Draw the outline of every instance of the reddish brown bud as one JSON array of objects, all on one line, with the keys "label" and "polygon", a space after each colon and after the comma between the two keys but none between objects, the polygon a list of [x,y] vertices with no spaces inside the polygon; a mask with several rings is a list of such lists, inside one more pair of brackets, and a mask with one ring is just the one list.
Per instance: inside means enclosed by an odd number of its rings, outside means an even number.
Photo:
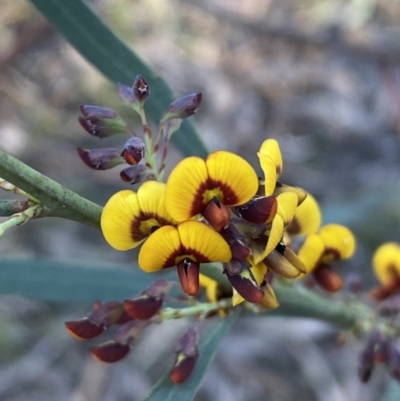
[{"label": "reddish brown bud", "polygon": [[397,275],[393,275],[392,280],[384,284],[374,287],[369,293],[370,297],[378,301],[380,301],[388,298],[394,295],[399,292],[400,292],[400,279]]},{"label": "reddish brown bud", "polygon": [[81,105],[80,109],[85,118],[91,118],[95,117],[99,118],[112,119],[117,117],[117,115],[115,111],[111,109],[105,107],[90,105]]},{"label": "reddish brown bud", "polygon": [[231,243],[233,244],[230,244],[231,251],[232,253],[232,257],[238,259],[242,260],[247,259],[247,258],[250,254],[250,247],[246,244],[240,239],[236,239],[236,240]]},{"label": "reddish brown bud", "polygon": [[183,119],[195,114],[202,100],[202,93],[195,93],[197,94],[192,94],[178,99],[171,103],[165,112],[161,120],[160,125],[164,124],[166,121],[174,119]]},{"label": "reddish brown bud", "polygon": [[219,231],[228,225],[230,220],[230,214],[229,210],[225,205],[221,203],[214,197],[207,205],[202,214],[212,227],[217,231]]},{"label": "reddish brown bud", "polygon": [[148,167],[142,164],[140,165],[136,165],[130,166],[124,169],[120,172],[120,176],[122,180],[131,184],[136,184],[142,182],[145,178],[148,172]]},{"label": "reddish brown bud", "polygon": [[114,148],[109,148],[93,149],[89,150],[87,149],[77,148],[77,151],[82,161],[89,167],[96,170],[107,170],[124,163],[124,159],[120,156],[120,152]]},{"label": "reddish brown bud", "polygon": [[193,296],[197,295],[199,288],[199,280],[200,264],[197,262],[195,262],[188,258],[186,258],[178,264],[177,269],[178,275],[182,288],[186,294]]},{"label": "reddish brown bud", "polygon": [[271,223],[276,214],[278,205],[277,201],[275,196],[256,196],[246,204],[241,206],[237,208],[242,218],[248,221],[256,224],[260,224],[264,223],[266,224]]},{"label": "reddish brown bud", "polygon": [[185,382],[190,376],[195,366],[196,360],[197,362],[198,355],[193,356],[189,357],[182,353],[178,353],[176,356],[173,369],[171,370],[170,377],[174,383],[179,384]]},{"label": "reddish brown bud", "polygon": [[77,339],[84,340],[90,339],[95,337],[99,335],[105,331],[105,324],[99,324],[97,325],[89,321],[88,318],[84,318],[76,321],[71,321],[65,322],[66,327],[68,332]]},{"label": "reddish brown bud", "polygon": [[173,368],[170,374],[171,380],[175,383],[183,383],[188,379],[194,368],[198,355],[199,334],[198,332],[197,325],[189,328],[182,334],[178,340],[175,351],[177,352],[176,357]]},{"label": "reddish brown bud", "polygon": [[241,296],[246,300],[253,303],[259,303],[263,301],[264,297],[264,292],[257,283],[255,279],[250,270],[246,269],[238,274],[234,274],[230,273],[226,267],[225,272],[229,280],[232,285]]},{"label": "reddish brown bud", "polygon": [[124,306],[126,311],[132,318],[141,320],[145,320],[149,319],[155,315],[160,309],[163,303],[163,299],[161,298],[150,297],[145,294],[134,299],[124,300]]},{"label": "reddish brown bud", "polygon": [[125,144],[123,149],[121,155],[127,163],[131,165],[135,165],[139,163],[144,156],[145,146],[144,142],[140,138],[136,137],[130,137]]},{"label": "reddish brown bud", "polygon": [[91,348],[91,354],[98,360],[102,362],[111,363],[117,362],[123,358],[129,353],[130,349],[130,344],[120,344],[114,341],[110,341],[101,345]]},{"label": "reddish brown bud", "polygon": [[316,281],[320,287],[329,292],[335,292],[340,290],[343,286],[343,279],[339,274],[333,267],[329,265],[321,264],[313,271],[313,275]]},{"label": "reddish brown bud", "polygon": [[150,93],[148,85],[142,76],[138,75],[137,76],[133,85],[133,93],[135,97],[139,102],[143,102],[149,97]]}]

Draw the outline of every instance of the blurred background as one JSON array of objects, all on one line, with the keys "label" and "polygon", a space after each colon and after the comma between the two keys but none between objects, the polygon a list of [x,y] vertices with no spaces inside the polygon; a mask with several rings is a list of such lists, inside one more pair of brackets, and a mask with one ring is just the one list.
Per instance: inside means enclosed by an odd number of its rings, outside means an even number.
[{"label": "blurred background", "polygon": [[[373,282],[370,261],[373,250],[381,243],[389,240],[400,241],[400,6],[397,0],[306,0],[299,2],[288,0],[95,0],[89,2],[106,23],[170,84],[178,97],[195,92],[203,92],[203,103],[194,118],[201,136],[210,150],[225,149],[239,153],[259,170],[256,152],[266,137],[279,139],[284,161],[283,182],[305,188],[317,197],[324,209],[324,222],[346,223],[356,234],[359,242],[356,257],[342,266],[342,271],[361,273],[367,289]],[[128,186],[119,179],[119,168],[103,172],[90,171],[78,158],[75,147],[97,147],[102,146],[81,128],[78,121],[80,104],[95,104],[113,108],[139,128],[137,119],[119,101],[114,86],[80,56],[27,0],[2,0],[0,8],[0,147],[29,165],[93,201],[103,204],[116,191]],[[43,303],[14,296],[1,296],[0,301],[0,401],[41,400],[141,400],[160,375],[173,361],[172,350],[179,331],[186,322],[173,322],[149,332],[128,359],[111,366],[96,363],[89,355],[89,344],[75,341],[65,333],[63,321],[82,317],[91,306]],[[378,370],[369,384],[363,385],[357,379],[357,355],[361,347],[353,340],[341,348],[337,343],[337,330],[320,322],[267,317],[241,320],[224,341],[196,399],[242,401],[257,400],[286,401],[297,399],[316,401],[379,400],[389,380],[385,372]],[[48,257],[59,260],[120,263],[131,264],[135,254],[115,252],[106,244],[100,232],[73,222],[56,219],[42,219],[8,231],[0,242],[1,256],[27,259]],[[169,170],[182,156],[172,149],[168,161]]]}]

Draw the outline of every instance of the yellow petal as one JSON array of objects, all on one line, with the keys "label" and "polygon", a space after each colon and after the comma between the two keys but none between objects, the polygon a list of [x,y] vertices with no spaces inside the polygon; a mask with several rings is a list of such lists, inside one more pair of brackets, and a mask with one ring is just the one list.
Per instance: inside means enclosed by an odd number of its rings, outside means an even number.
[{"label": "yellow petal", "polygon": [[260,161],[260,165],[263,171],[264,177],[265,196],[269,196],[273,194],[276,186],[277,178],[278,180],[278,175],[276,171],[276,167],[274,163],[267,157],[259,153],[257,153],[258,156]]},{"label": "yellow petal", "polygon": [[188,220],[203,210],[207,202],[203,203],[203,195],[208,186],[208,174],[206,164],[204,160],[198,157],[189,157],[182,160],[172,171],[167,181],[165,195],[165,205],[168,212],[176,221],[183,221]]},{"label": "yellow petal", "polygon": [[178,226],[179,235],[184,254],[183,256],[190,256],[194,260],[201,263],[220,262],[227,262],[231,260],[232,254],[228,244],[221,235],[211,228],[204,224],[196,221],[186,221]]},{"label": "yellow petal", "polygon": [[309,234],[306,238],[298,253],[298,256],[305,266],[307,270],[307,274],[312,272],[316,267],[322,256],[325,249],[325,245],[322,239],[316,234]]},{"label": "yellow petal", "polygon": [[177,227],[167,225],[162,227],[157,230],[145,241],[140,250],[138,259],[138,263],[141,269],[147,272],[151,272],[159,270],[163,268],[171,267],[177,264],[176,260],[182,253],[181,243]]},{"label": "yellow petal", "polygon": [[233,288],[232,302],[232,306],[234,307],[238,305],[244,301],[244,298],[237,292],[235,288]]},{"label": "yellow petal", "polygon": [[131,249],[137,246],[149,235],[138,230],[132,230],[132,224],[137,219],[140,214],[140,207],[138,201],[137,195],[135,192],[128,190],[124,190],[115,194],[109,199],[104,208],[101,217],[101,228],[106,241],[114,248],[118,250],[126,250]]},{"label": "yellow petal", "polygon": [[217,295],[218,289],[218,283],[214,280],[205,275],[200,273],[199,278],[199,283],[201,287],[205,288],[207,296],[207,298],[210,302],[214,302],[218,301]]},{"label": "yellow petal", "polygon": [[243,204],[250,200],[254,196],[258,189],[258,177],[251,165],[238,155],[224,151],[217,151],[209,155],[206,161],[207,168],[210,181],[209,188],[213,190],[217,189],[218,193],[222,193],[222,198],[218,199],[227,206],[234,206]]},{"label": "yellow petal", "polygon": [[332,260],[345,259],[350,258],[353,254],[355,250],[356,242],[355,238],[353,234],[347,227],[337,224],[331,224],[323,226],[319,231],[318,234],[323,241],[325,245],[325,250],[323,260],[326,263]]},{"label": "yellow petal", "polygon": [[388,242],[378,247],[373,256],[373,265],[374,271],[377,277],[382,284],[389,284],[392,280],[394,274],[398,274],[400,277],[400,245],[395,242]]},{"label": "yellow petal", "polygon": [[250,257],[247,259],[251,264],[251,271],[258,285],[261,285],[264,281],[265,276],[267,272],[267,267],[265,263],[261,262],[257,264],[255,264],[253,259],[254,258]]},{"label": "yellow petal", "polygon": [[306,235],[314,233],[317,231],[321,223],[321,212],[318,204],[315,198],[309,193],[304,200],[296,209],[292,222],[287,226],[286,231],[293,235]]},{"label": "yellow petal", "polygon": [[272,195],[276,185],[277,180],[282,171],[283,166],[282,157],[278,142],[274,139],[266,139],[262,144],[258,153],[257,153],[260,160],[260,164],[262,169],[264,173],[265,181],[265,195],[267,196]]},{"label": "yellow petal", "polygon": [[286,278],[295,278],[300,275],[300,271],[294,266],[292,264],[289,260],[285,258],[282,254],[275,250],[274,250],[266,257],[265,261],[267,268],[276,274]]},{"label": "yellow petal", "polygon": [[260,251],[259,247],[252,247],[254,263],[257,264],[261,262],[274,250],[281,240],[283,235],[284,229],[284,223],[282,218],[280,215],[276,215],[272,222],[271,227],[269,234],[267,243],[265,249]]},{"label": "yellow petal", "polygon": [[285,226],[289,224],[292,220],[295,214],[297,207],[298,202],[298,198],[295,192],[286,191],[276,197],[278,204],[277,215],[281,216]]},{"label": "yellow petal", "polygon": [[175,223],[171,216],[167,211],[165,205],[165,196],[166,184],[160,182],[154,181],[145,181],[139,188],[137,193],[139,205],[141,210],[143,214],[153,218],[160,222],[159,226]]}]

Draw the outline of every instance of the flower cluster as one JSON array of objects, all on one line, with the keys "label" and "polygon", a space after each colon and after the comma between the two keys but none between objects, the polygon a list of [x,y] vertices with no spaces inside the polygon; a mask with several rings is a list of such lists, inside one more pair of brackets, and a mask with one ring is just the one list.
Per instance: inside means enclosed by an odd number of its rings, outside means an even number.
[{"label": "flower cluster", "polygon": [[[149,88],[142,77],[137,77],[132,89],[119,84],[119,95],[141,116],[143,128],[143,141],[112,111],[94,106],[83,106],[81,124],[91,134],[101,138],[119,132],[129,132],[134,134],[126,143],[122,151],[98,149],[87,151],[77,150],[85,163],[98,169],[109,168],[125,162],[131,165],[120,173],[124,181],[140,184],[137,190],[125,189],[114,194],[105,205],[101,217],[101,229],[106,240],[115,250],[126,251],[140,246],[137,265],[144,271],[149,273],[176,266],[179,281],[188,302],[198,295],[202,286],[207,292],[207,302],[194,307],[192,315],[206,317],[214,315],[226,316],[231,308],[242,303],[255,311],[278,308],[279,303],[273,289],[273,278],[288,279],[310,277],[324,289],[331,292],[339,290],[342,286],[342,279],[332,265],[336,260],[349,258],[355,250],[355,239],[350,230],[343,226],[332,224],[321,226],[321,213],[317,201],[303,189],[283,184],[280,179],[283,168],[283,161],[278,141],[272,138],[264,140],[257,154],[263,174],[260,178],[251,165],[239,155],[222,150],[211,153],[206,159],[194,156],[185,158],[173,168],[166,182],[162,182],[169,139],[180,124],[180,120],[194,114],[201,100],[201,94],[190,95],[173,102],[163,114],[154,140],[145,116],[144,103],[149,95]],[[105,362],[114,362],[127,354],[132,343],[147,326],[176,316],[169,317],[168,309],[161,309],[171,287],[169,282],[158,280],[138,297],[122,302],[109,302],[99,305],[85,318],[67,323],[68,330],[78,338],[85,339],[97,336],[112,325],[120,325],[111,341],[92,349],[92,355]],[[176,383],[186,380],[194,366],[198,353],[198,329],[192,325],[179,339],[176,351],[177,355],[171,378]],[[201,270],[204,264],[219,277],[218,281],[210,278]]]}]

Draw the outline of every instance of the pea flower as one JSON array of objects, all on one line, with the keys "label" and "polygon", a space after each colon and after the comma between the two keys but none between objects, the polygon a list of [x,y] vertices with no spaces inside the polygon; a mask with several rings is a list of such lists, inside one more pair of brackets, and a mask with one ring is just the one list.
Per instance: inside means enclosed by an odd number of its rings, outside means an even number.
[{"label": "pea flower", "polygon": [[106,204],[103,210],[101,218],[101,229],[106,240],[114,249],[124,251],[137,247],[159,227],[171,224],[173,225],[178,223],[170,216],[165,207],[165,184],[154,181],[147,181],[140,186],[137,192],[126,190],[121,191],[113,195]]},{"label": "pea flower", "polygon": [[354,254],[356,243],[354,235],[347,227],[337,224],[329,224],[324,226],[316,233],[308,235],[299,250],[298,255],[305,265],[307,269],[307,274],[312,273],[318,284],[324,289],[330,292],[334,292],[340,290],[343,285],[343,280],[337,271],[332,267],[331,263],[338,260],[350,258]]},{"label": "pea flower", "polygon": [[230,213],[226,206],[235,206],[247,203],[256,192],[258,187],[258,178],[252,167],[242,158],[232,153],[224,151],[217,151],[209,155],[206,160],[196,157],[188,157],[180,162],[171,173],[167,182],[166,197],[166,207],[171,216],[176,220],[182,222],[200,214],[204,216],[213,228],[219,231],[229,223]]},{"label": "pea flower", "polygon": [[387,242],[378,247],[373,256],[373,264],[374,272],[380,283],[381,284],[373,289],[370,294],[375,300],[382,300],[400,291],[400,244],[396,242]]}]

